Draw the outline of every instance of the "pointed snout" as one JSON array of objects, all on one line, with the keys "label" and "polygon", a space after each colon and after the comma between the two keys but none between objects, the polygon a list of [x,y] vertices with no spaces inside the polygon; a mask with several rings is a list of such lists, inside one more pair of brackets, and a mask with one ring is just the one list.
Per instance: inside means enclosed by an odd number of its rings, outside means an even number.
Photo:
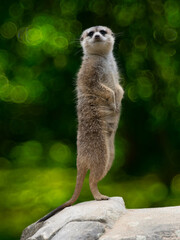
[{"label": "pointed snout", "polygon": [[94,36],[95,39],[100,39],[100,35],[96,33]]},{"label": "pointed snout", "polygon": [[96,40],[100,39],[100,36],[97,32],[94,36],[94,37]]},{"label": "pointed snout", "polygon": [[102,39],[99,33],[96,33],[94,36],[93,40],[95,41],[93,42],[101,42],[102,40]]}]

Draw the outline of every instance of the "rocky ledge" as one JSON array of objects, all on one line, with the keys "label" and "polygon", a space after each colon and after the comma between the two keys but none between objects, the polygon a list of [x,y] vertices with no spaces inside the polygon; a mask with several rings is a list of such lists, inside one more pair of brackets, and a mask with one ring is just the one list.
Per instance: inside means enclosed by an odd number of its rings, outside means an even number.
[{"label": "rocky ledge", "polygon": [[102,201],[95,201],[85,202],[66,208],[43,223],[38,223],[36,222],[26,228],[22,233],[21,240],[95,240],[161,240],[180,240],[180,207],[170,207],[146,209],[126,209],[122,198],[118,197],[113,197],[108,200]]}]

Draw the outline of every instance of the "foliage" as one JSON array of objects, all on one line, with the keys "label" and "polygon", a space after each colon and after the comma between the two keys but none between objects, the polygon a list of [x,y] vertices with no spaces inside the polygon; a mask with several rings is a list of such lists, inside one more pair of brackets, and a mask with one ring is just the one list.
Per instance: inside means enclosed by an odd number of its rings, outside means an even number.
[{"label": "foliage", "polygon": [[[76,113],[75,78],[80,65],[82,55],[79,43],[79,37],[82,31],[88,27],[95,25],[102,25],[109,26],[116,34],[116,42],[114,53],[121,69],[122,83],[125,89],[125,97],[123,101],[120,125],[116,137],[116,158],[113,166],[107,177],[100,184],[101,191],[108,195],[120,195],[125,199],[127,207],[135,208],[174,205],[180,205],[180,169],[178,155],[179,127],[180,119],[178,113],[180,102],[179,77],[179,37],[180,17],[178,0],[93,0],[89,1],[77,0],[38,0],[7,0],[0,8],[0,115],[0,157],[1,215],[1,239],[18,239],[22,229],[70,197],[73,191],[75,181],[76,137],[76,130],[77,126]],[[92,199],[87,180],[79,201]]]}]

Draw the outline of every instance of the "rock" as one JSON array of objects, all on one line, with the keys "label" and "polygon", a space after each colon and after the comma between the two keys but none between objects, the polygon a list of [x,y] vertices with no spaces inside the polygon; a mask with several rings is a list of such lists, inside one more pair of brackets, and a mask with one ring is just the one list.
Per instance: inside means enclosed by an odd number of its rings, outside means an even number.
[{"label": "rock", "polygon": [[35,223],[27,227],[22,233],[21,240],[47,240],[54,239],[52,240],[60,239],[69,240],[84,239],[99,239],[99,238],[107,228],[112,228],[114,224],[125,211],[126,211],[123,199],[119,197],[113,197],[108,200],[100,201],[93,201],[81,203],[70,207],[66,208],[49,219],[43,223]]},{"label": "rock", "polygon": [[166,208],[161,208],[139,209],[130,209],[126,211],[126,214],[122,215],[111,230],[106,231],[104,235],[99,238],[99,240],[162,240],[180,240],[180,207],[164,207]]},{"label": "rock", "polygon": [[104,225],[101,223],[99,222],[87,221],[85,222],[71,222],[69,223],[60,230],[52,239],[53,240],[65,239],[82,240],[94,240],[99,239],[99,238],[105,231]]},{"label": "rock", "polygon": [[115,197],[104,201],[93,201],[81,203],[64,209],[43,223],[34,223],[26,228],[22,233],[21,240],[94,240],[162,240],[180,240],[180,206],[174,207],[155,208],[147,209],[125,209],[123,198]]},{"label": "rock", "polygon": [[21,239],[24,240],[25,240],[34,235],[35,231],[36,232],[42,227],[43,223],[39,223],[39,224],[34,223],[30,225],[26,228],[24,230],[21,236]]}]

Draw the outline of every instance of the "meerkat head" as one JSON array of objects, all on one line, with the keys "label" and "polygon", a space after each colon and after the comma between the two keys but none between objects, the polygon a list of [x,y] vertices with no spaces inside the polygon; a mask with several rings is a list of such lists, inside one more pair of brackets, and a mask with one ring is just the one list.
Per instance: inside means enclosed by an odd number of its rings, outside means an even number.
[{"label": "meerkat head", "polygon": [[97,26],[86,29],[82,34],[80,40],[82,48],[83,48],[84,54],[89,54],[89,55],[93,54],[100,55],[106,55],[112,51],[113,49],[114,41],[115,41],[113,32],[109,28],[102,26]]}]

